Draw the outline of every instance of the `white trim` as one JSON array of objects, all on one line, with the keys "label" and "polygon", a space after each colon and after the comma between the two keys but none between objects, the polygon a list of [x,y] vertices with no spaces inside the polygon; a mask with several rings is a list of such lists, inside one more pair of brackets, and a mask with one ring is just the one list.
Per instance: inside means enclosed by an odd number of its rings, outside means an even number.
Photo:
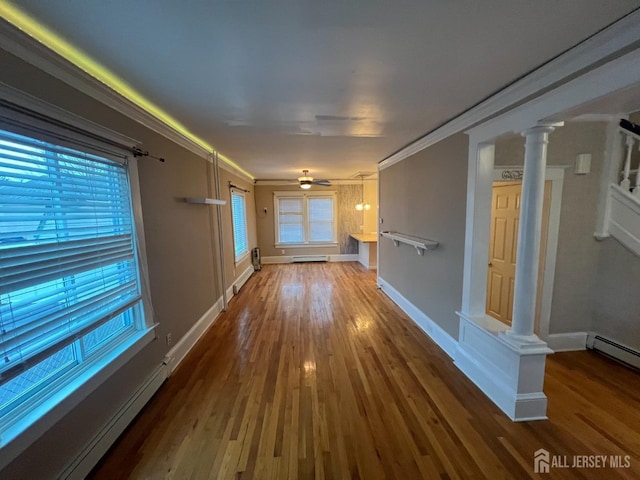
[{"label": "white trim", "polygon": [[[551,181],[551,202],[549,211],[546,252],[543,276],[539,317],[539,330],[538,334],[541,338],[545,338],[549,331],[557,255],[559,235],[563,185],[565,171],[569,166],[554,166],[546,166],[545,181]],[[524,166],[494,166],[493,182],[510,181],[509,178],[504,178],[502,173],[523,170]]]},{"label": "white trim", "polygon": [[600,66],[514,109],[502,114],[468,130],[471,142],[483,142],[506,133],[521,132],[541,123],[555,122],[559,120],[571,119],[571,111],[596,99],[602,98],[609,94],[636,86],[640,81],[640,48],[633,51]]},{"label": "white trim", "polygon": [[[293,256],[287,256],[284,255],[280,256],[264,256],[261,260],[262,264],[281,264],[292,263]],[[334,255],[328,255],[328,262],[347,262],[358,261],[358,254],[336,254]]]},{"label": "white trim", "polygon": [[238,291],[241,289],[255,271],[253,265],[247,267],[227,289],[226,292],[228,301],[235,295],[233,291],[235,285]]},{"label": "white trim", "polygon": [[[230,199],[229,203],[231,212],[232,234],[232,241],[234,249],[234,263],[237,264],[249,255],[250,251],[249,246],[249,236],[247,222],[247,206],[246,193],[244,190],[234,187],[230,188]],[[236,231],[234,218],[235,214],[233,206],[233,199],[234,195],[242,199],[243,207],[243,219],[244,234],[246,245],[246,250],[242,251],[238,256],[236,253]]]},{"label": "white trim", "polygon": [[587,338],[587,347],[604,353],[620,361],[636,368],[640,368],[640,351],[630,347],[609,337],[593,332],[589,332]]},{"label": "white trim", "polygon": [[417,307],[408,300],[389,283],[382,278],[378,276],[378,284],[381,290],[397,305],[408,315],[410,319],[424,331],[447,355],[453,359],[457,350],[458,342],[435,322]]},{"label": "white trim", "polygon": [[448,137],[465,130],[489,117],[504,111],[531,97],[612,56],[640,40],[640,30],[636,27],[640,21],[640,11],[635,11],[588,39],[552,60],[465,112],[380,162],[378,169],[383,170]]},{"label": "white trim", "polygon": [[618,183],[620,179],[620,174],[624,153],[623,144],[619,124],[620,119],[628,120],[628,115],[620,115],[610,121],[607,126],[604,157],[597,210],[596,227],[594,234],[595,240],[603,240],[609,237],[608,227],[610,212],[611,197],[609,194],[609,185]]},{"label": "white trim", "polygon": [[143,332],[136,331],[116,347],[99,358],[90,366],[77,375],[74,382],[67,382],[32,409],[29,415],[30,423],[25,429],[22,424],[9,426],[3,429],[2,436],[0,463],[0,471],[31,445],[56,423],[71,411],[115,373],[122,368],[136,355],[156,338],[155,329],[151,328]]},{"label": "white trim", "polygon": [[[221,162],[219,162],[219,167],[227,172],[237,176],[253,185],[254,183],[254,178],[246,174],[244,171],[240,170],[235,166],[227,162],[224,157],[220,155]],[[212,163],[211,158],[207,160]]]},{"label": "white trim", "polygon": [[573,351],[586,350],[587,332],[571,332],[569,333],[550,334],[543,338],[551,349],[555,352]]},{"label": "white trim", "polygon": [[163,362],[167,365],[167,376],[171,375],[203,335],[215,322],[219,317],[219,315],[222,311],[222,299],[218,299],[200,318],[178,342],[167,353]]},{"label": "white trim", "polygon": [[207,159],[210,152],[206,149],[188,138],[109,87],[59,55],[32,37],[24,33],[3,19],[0,23],[0,42],[5,50],[100,102],[108,106],[132,119],[201,157]]},{"label": "white trim", "polygon": [[[336,191],[317,191],[313,192],[305,191],[273,191],[274,213],[275,246],[279,248],[295,247],[316,246],[337,246],[338,224],[338,200]],[[281,198],[288,198],[302,198],[302,221],[304,242],[300,243],[284,243],[280,241],[280,231],[279,227],[280,213],[279,207]],[[309,214],[309,203],[311,199],[331,198],[333,210],[333,229],[332,227],[333,239],[329,242],[309,241],[311,233]]]},{"label": "white trim", "polygon": [[460,328],[458,348],[455,354],[455,365],[490,398],[498,407],[514,421],[525,421],[546,419],[547,400],[542,390],[544,379],[544,365],[547,354],[553,353],[544,342],[536,342],[519,349],[505,339],[503,333],[506,325],[486,315],[478,318],[471,318],[460,312],[456,312],[460,318]]},{"label": "white trim", "polygon": [[140,387],[118,411],[97,433],[85,447],[63,471],[58,478],[71,479],[84,479],[114,443],[121,434],[157,391],[167,378],[167,369],[166,365],[160,365],[156,369]]},{"label": "white trim", "polygon": [[611,184],[609,188],[609,193],[610,201],[607,213],[607,232],[612,236],[637,255],[640,255],[640,200],[616,184]]},{"label": "white trim", "polygon": [[273,246],[278,249],[299,248],[335,248],[340,245],[336,242],[331,243],[317,243],[299,244],[277,243]]},{"label": "white trim", "polygon": [[96,136],[128,147],[133,147],[140,144],[141,142],[98,124],[88,120],[80,116],[17,89],[0,81],[0,99],[9,103],[23,108],[43,116],[47,118],[54,119],[65,124]]}]

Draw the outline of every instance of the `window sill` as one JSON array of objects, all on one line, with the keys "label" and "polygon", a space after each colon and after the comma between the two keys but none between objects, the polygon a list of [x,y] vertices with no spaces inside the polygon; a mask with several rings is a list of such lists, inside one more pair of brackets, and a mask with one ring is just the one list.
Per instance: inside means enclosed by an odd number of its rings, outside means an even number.
[{"label": "window sill", "polygon": [[329,248],[338,247],[338,242],[333,243],[329,243],[312,243],[304,244],[282,243],[277,243],[273,245],[277,248],[310,248],[308,247],[315,248]]},{"label": "window sill", "polygon": [[39,438],[46,431],[71,411],[110,377],[127,363],[155,338],[155,325],[143,331],[134,331],[123,339],[121,343],[108,352],[74,371],[64,378],[64,383],[49,390],[45,389],[33,398],[34,402],[29,402],[28,409],[6,419],[0,424],[0,444],[3,454],[0,460],[0,471],[5,467]]},{"label": "window sill", "polygon": [[237,264],[249,257],[249,251],[246,251],[241,255],[237,257],[235,257],[235,263]]}]

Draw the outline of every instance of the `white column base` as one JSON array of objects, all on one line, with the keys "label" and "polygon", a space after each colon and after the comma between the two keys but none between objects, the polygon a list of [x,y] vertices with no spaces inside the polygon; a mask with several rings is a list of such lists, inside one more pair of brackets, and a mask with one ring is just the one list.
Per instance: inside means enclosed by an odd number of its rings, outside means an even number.
[{"label": "white column base", "polygon": [[458,312],[460,319],[460,330],[458,347],[455,357],[455,364],[468,377],[513,421],[526,421],[546,419],[547,398],[543,391],[544,374],[546,355],[553,353],[539,337],[527,338],[525,342],[521,342],[506,333],[507,326],[490,317],[472,318]]}]

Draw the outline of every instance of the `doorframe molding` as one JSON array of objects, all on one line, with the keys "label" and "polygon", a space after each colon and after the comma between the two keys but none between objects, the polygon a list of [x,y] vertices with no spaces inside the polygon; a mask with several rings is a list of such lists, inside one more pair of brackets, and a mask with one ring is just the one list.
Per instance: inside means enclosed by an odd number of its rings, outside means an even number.
[{"label": "doorframe molding", "polygon": [[[551,193],[547,234],[547,241],[539,316],[539,337],[546,341],[549,336],[549,331],[557,255],[563,186],[565,170],[571,166],[559,165],[548,165],[546,168],[545,181],[551,181]],[[493,182],[507,182],[520,181],[522,177],[523,165],[514,166],[494,166],[493,175]]]}]

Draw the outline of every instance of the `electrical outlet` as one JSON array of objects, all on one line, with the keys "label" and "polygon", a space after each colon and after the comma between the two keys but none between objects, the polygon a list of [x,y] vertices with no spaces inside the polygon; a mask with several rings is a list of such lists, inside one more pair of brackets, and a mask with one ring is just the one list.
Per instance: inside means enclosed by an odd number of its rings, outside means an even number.
[{"label": "electrical outlet", "polygon": [[166,342],[168,346],[171,346],[172,344],[172,334],[170,333],[169,332],[166,336]]},{"label": "electrical outlet", "polygon": [[281,251],[282,256],[283,255],[285,254],[285,250],[283,248]]}]

